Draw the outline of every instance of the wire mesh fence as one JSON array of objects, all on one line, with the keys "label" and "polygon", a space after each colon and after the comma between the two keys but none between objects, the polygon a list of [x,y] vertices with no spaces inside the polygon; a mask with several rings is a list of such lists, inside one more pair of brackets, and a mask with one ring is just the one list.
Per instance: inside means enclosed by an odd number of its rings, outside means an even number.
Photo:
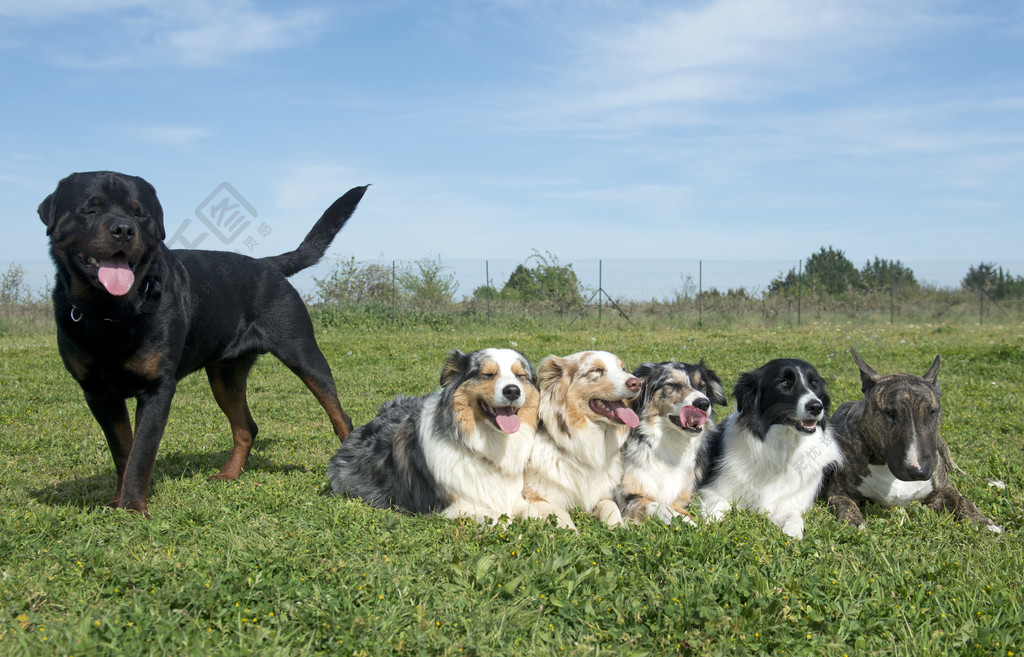
[{"label": "wire mesh fence", "polygon": [[[508,259],[444,260],[430,257],[412,261],[378,259],[362,261],[350,256],[328,258],[290,279],[312,308],[322,310],[357,308],[380,322],[418,321],[451,314],[485,321],[525,316],[569,325],[596,321],[630,323],[674,322],[697,326],[712,326],[739,322],[764,325],[827,322],[883,323],[1012,323],[1024,321],[1024,301],[1019,294],[995,297],[990,289],[928,283],[848,290],[839,294],[827,294],[809,284],[781,291],[769,289],[788,270],[798,270],[800,262],[781,261],[743,262],[692,260],[591,259],[562,263],[553,255],[537,253],[524,261]],[[53,265],[47,260],[0,262],[0,315],[6,318],[45,309],[52,286]],[[956,280],[956,263],[947,263],[944,278]]]}]

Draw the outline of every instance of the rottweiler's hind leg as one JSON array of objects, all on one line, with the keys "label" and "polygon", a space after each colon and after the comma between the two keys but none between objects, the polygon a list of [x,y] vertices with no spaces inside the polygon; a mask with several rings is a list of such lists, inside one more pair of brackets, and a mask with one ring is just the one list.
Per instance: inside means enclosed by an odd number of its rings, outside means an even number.
[{"label": "rottweiler's hind leg", "polygon": [[286,344],[275,345],[272,352],[294,373],[302,380],[328,414],[334,430],[340,441],[344,441],[352,431],[353,426],[351,420],[343,409],[339,400],[335,383],[329,364],[317,345],[312,335],[312,324],[308,329],[308,339],[291,341]]},{"label": "rottweiler's hind leg", "polygon": [[257,358],[255,353],[232,360],[215,363],[205,369],[216,401],[229,420],[232,432],[233,444],[231,455],[221,471],[211,477],[210,480],[233,480],[238,478],[246,462],[258,429],[249,409],[246,396],[247,378]]}]

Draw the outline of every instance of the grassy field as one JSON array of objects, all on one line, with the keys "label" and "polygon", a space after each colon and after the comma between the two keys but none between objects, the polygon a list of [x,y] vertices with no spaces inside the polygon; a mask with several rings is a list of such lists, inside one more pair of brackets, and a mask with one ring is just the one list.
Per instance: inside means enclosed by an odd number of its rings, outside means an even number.
[{"label": "grassy field", "polygon": [[[244,476],[236,482],[207,483],[226,458],[231,440],[202,374],[182,381],[161,449],[149,500],[152,520],[103,508],[116,483],[107,448],[73,381],[60,364],[51,330],[0,337],[0,655],[424,654],[630,654],[1015,655],[1024,650],[1023,552],[1021,548],[1024,435],[1024,327],[887,327],[809,326],[795,329],[589,328],[324,328],[318,334],[338,381],[342,402],[357,424],[368,422],[381,402],[399,393],[422,394],[435,387],[443,357],[453,347],[514,346],[533,359],[590,348],[613,350],[631,367],[644,360],[707,360],[731,389],[739,373],[776,356],[798,356],[817,364],[838,403],[858,396],[859,380],[847,348],[853,345],[876,370],[924,373],[936,353],[943,354],[944,433],[967,476],[954,475],[954,483],[1007,531],[1001,535],[959,524],[917,505],[904,509],[867,508],[868,528],[863,533],[838,525],[820,502],[808,516],[805,540],[789,540],[764,518],[735,512],[722,523],[697,529],[655,522],[616,531],[575,513],[578,535],[541,522],[518,521],[504,528],[395,514],[326,495],[325,464],[337,445],[325,415],[300,382],[271,357],[260,361],[250,382],[250,402],[261,432]],[[985,477],[1003,480],[1006,490],[986,486]]]}]

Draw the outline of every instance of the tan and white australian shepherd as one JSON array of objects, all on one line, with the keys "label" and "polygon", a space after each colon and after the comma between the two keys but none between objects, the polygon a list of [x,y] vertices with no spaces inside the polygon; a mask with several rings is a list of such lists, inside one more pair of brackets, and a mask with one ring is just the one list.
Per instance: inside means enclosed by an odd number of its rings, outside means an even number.
[{"label": "tan and white australian shepherd", "polygon": [[439,513],[451,518],[470,517],[482,522],[515,517],[540,517],[540,511],[524,499],[524,469],[534,444],[539,396],[532,364],[520,353],[510,349],[485,349],[469,353],[452,351],[441,370],[441,389],[422,397],[399,397],[383,404],[373,421],[356,429],[331,458],[327,470],[333,492],[362,499],[374,507],[392,508],[418,514]]},{"label": "tan and white australian shepherd", "polygon": [[627,404],[639,393],[642,381],[627,371],[618,356],[602,351],[588,351],[563,357],[549,356],[538,365],[538,385],[540,389],[539,426],[533,450],[526,468],[526,497],[544,512],[560,511],[559,520],[565,526],[574,527],[563,512],[578,507],[612,526],[623,522],[620,511],[614,500],[614,492],[622,477],[621,448],[631,427],[638,426],[638,416]]}]

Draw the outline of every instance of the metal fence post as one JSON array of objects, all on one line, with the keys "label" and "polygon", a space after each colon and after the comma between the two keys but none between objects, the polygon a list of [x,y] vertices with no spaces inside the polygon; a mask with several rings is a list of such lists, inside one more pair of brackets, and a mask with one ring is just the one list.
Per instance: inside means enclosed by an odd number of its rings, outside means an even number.
[{"label": "metal fence post", "polygon": [[979,325],[983,325],[984,294],[983,282],[979,282]]},{"label": "metal fence post", "polygon": [[798,327],[801,323],[801,317],[802,295],[802,259],[798,264],[798,296],[797,317],[797,321]]},{"label": "metal fence post", "polygon": [[702,327],[702,261],[699,261],[698,286],[698,327]]},{"label": "metal fence post", "polygon": [[890,292],[890,324],[894,324],[894,300],[895,280],[895,276],[891,279]]},{"label": "metal fence post", "polygon": [[489,261],[485,260],[485,287],[487,303],[486,302],[488,322],[491,318],[491,288],[489,274]]}]

